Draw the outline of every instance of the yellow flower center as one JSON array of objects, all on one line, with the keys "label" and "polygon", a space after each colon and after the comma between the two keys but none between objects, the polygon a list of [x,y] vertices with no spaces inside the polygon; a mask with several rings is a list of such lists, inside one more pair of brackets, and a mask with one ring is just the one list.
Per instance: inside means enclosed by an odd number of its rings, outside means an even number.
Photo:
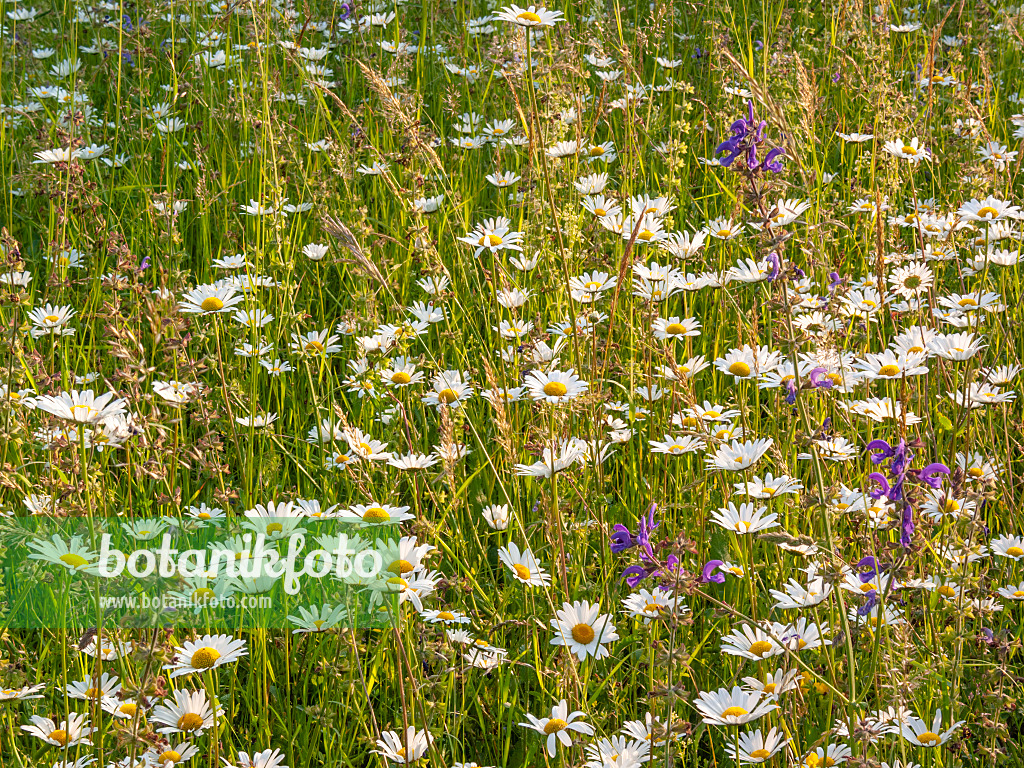
[{"label": "yellow flower center", "polygon": [[685,333],[686,331],[685,327],[680,323],[672,323],[667,325],[665,329],[666,333],[670,335],[680,335]]},{"label": "yellow flower center", "polygon": [[388,571],[397,575],[401,575],[414,571],[414,566],[409,561],[402,559],[398,559],[388,567]]},{"label": "yellow flower center", "polygon": [[307,352],[313,352],[322,353],[326,350],[323,344],[316,340],[312,340],[305,343],[304,350]]},{"label": "yellow flower center", "polygon": [[57,729],[50,733],[48,738],[53,741],[56,741],[61,747],[66,746],[69,740],[69,737],[66,731],[62,729]]},{"label": "yellow flower center", "polygon": [[406,384],[410,383],[411,379],[410,374],[404,371],[399,371],[392,374],[391,381],[396,384]]},{"label": "yellow flower center", "polygon": [[208,312],[215,312],[223,309],[224,303],[219,297],[211,296],[203,300],[200,306],[203,311]]},{"label": "yellow flower center", "polygon": [[998,216],[998,211],[994,208],[990,206],[986,206],[978,210],[977,216],[983,218],[994,218]]},{"label": "yellow flower center", "polygon": [[201,728],[204,722],[202,716],[196,713],[187,712],[178,719],[177,726],[179,730],[189,732],[197,730]]},{"label": "yellow flower center", "polygon": [[[600,217],[606,216],[608,214],[605,208],[595,207],[593,211],[594,214]],[[591,285],[596,286],[598,285],[595,283],[588,283],[587,285],[588,289]]]},{"label": "yellow flower center", "polygon": [[764,487],[762,490],[763,493],[769,496],[774,495],[777,491],[777,489],[773,487]]},{"label": "yellow flower center", "polygon": [[196,588],[192,594],[192,603],[206,603],[215,597],[215,594],[213,590],[207,587]]},{"label": "yellow flower center", "polygon": [[718,237],[723,238],[728,238],[732,233],[732,231],[728,229],[721,229],[716,233]]},{"label": "yellow flower center", "polygon": [[1006,553],[1007,556],[1016,558],[1019,557],[1024,556],[1024,550],[1020,547],[1016,546],[1012,546],[1007,548]]},{"label": "yellow flower center", "polygon": [[370,507],[363,512],[362,519],[363,521],[373,523],[384,523],[390,521],[390,516],[388,512],[381,507]]},{"label": "yellow flower center", "polygon": [[325,620],[319,619],[313,622],[314,627],[318,630],[322,629],[323,626],[325,622]]},{"label": "yellow flower center", "polygon": [[769,751],[763,748],[762,748],[751,751],[749,754],[751,758],[759,759],[764,760],[768,759],[771,755]]},{"label": "yellow flower center", "polygon": [[190,664],[193,668],[200,669],[207,669],[213,667],[217,661],[221,656],[220,652],[211,647],[207,646],[196,650],[191,657]]},{"label": "yellow flower center", "polygon": [[960,510],[960,506],[958,502],[954,499],[950,499],[946,501],[944,506],[944,510],[946,514],[954,514]]},{"label": "yellow flower center", "polygon": [[551,397],[560,397],[567,394],[567,388],[564,383],[556,381],[550,381],[543,388],[544,394]]},{"label": "yellow flower center", "polygon": [[899,375],[900,371],[899,367],[895,365],[889,364],[881,367],[878,372],[878,375],[883,376],[894,376]]},{"label": "yellow flower center", "polygon": [[525,580],[529,580],[531,576],[530,569],[526,566],[518,563],[513,565],[513,570],[517,576],[521,579]]},{"label": "yellow flower center", "polygon": [[279,523],[272,523],[266,526],[266,533],[269,534],[281,533],[283,530],[283,525]]},{"label": "yellow flower center", "polygon": [[[727,428],[723,428],[716,432],[715,437],[719,439],[726,439],[730,438],[733,434],[731,430]],[[748,528],[749,530],[749,523]]]},{"label": "yellow flower center", "polygon": [[908,145],[903,145],[902,150],[903,154],[908,154],[914,156],[918,153],[916,149]]},{"label": "yellow flower center", "polygon": [[976,479],[982,477],[984,473],[983,469],[979,467],[973,467],[967,470],[967,474],[971,477]]},{"label": "yellow flower center", "polygon": [[172,749],[170,749],[159,755],[158,762],[162,765],[167,762],[178,763],[181,759],[181,754]]},{"label": "yellow flower center", "polygon": [[118,711],[130,717],[134,717],[137,711],[137,704],[130,702],[126,702],[119,707]]},{"label": "yellow flower center", "polygon": [[728,372],[738,377],[748,377],[751,373],[751,369],[749,365],[742,361],[737,361],[729,365]]},{"label": "yellow flower center", "polygon": [[438,393],[437,398],[441,403],[450,404],[458,399],[458,395],[454,389],[450,388],[447,388]]},{"label": "yellow flower center", "polygon": [[1024,590],[1017,590],[1013,592],[1013,597],[1016,598],[1021,599],[1019,598],[1024,598]]},{"label": "yellow flower center", "polygon": [[939,736],[931,732],[924,732],[918,736],[918,741],[925,746],[933,746],[941,742],[941,740]]},{"label": "yellow flower center", "polygon": [[72,553],[68,553],[61,556],[59,559],[66,564],[75,568],[79,568],[86,565],[87,561],[80,555]]},{"label": "yellow flower center", "polygon": [[578,643],[585,645],[590,644],[595,638],[595,632],[589,624],[581,623],[574,626],[571,631],[572,638]]},{"label": "yellow flower center", "polygon": [[442,611],[438,613],[437,618],[443,621],[452,621],[456,618],[454,614],[450,612],[446,611]]},{"label": "yellow flower center", "polygon": [[972,298],[968,297],[962,299],[958,302],[959,306],[965,307],[968,306],[977,306],[978,302]]},{"label": "yellow flower center", "polygon": [[599,145],[595,145],[589,149],[589,154],[591,157],[602,156],[605,152],[605,148]]},{"label": "yellow flower center", "polygon": [[760,658],[763,657],[772,650],[772,644],[766,641],[760,640],[762,641],[757,641],[750,646],[750,653]]},{"label": "yellow flower center", "polygon": [[102,689],[95,687],[91,687],[84,692],[84,696],[89,699],[98,699],[102,694]]},{"label": "yellow flower center", "polygon": [[602,284],[597,282],[592,281],[585,284],[585,288],[589,291],[594,291],[599,290]]},{"label": "yellow flower center", "polygon": [[48,315],[44,317],[44,321],[48,323],[56,323],[60,318],[56,315]]},{"label": "yellow flower center", "polygon": [[515,17],[519,20],[536,24],[540,24],[542,21],[541,17],[536,13],[529,11],[523,11]]},{"label": "yellow flower center", "polygon": [[645,241],[650,241],[654,237],[654,233],[648,229],[644,229],[637,234],[637,239]]},{"label": "yellow flower center", "polygon": [[731,706],[722,711],[722,717],[740,717],[749,714],[747,710],[739,706]]},{"label": "yellow flower center", "polygon": [[771,694],[775,693],[777,687],[775,683],[766,683],[763,689],[764,693]]},{"label": "yellow flower center", "polygon": [[558,718],[552,718],[545,724],[544,729],[545,734],[549,735],[566,729],[568,725],[565,720]]}]

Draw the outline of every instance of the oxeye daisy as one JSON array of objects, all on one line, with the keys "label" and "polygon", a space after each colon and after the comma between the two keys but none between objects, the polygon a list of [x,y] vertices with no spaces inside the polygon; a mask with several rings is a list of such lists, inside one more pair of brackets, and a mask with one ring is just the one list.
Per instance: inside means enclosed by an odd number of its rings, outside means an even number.
[{"label": "oxeye daisy", "polygon": [[19,701],[33,699],[43,698],[41,691],[45,690],[46,684],[36,684],[23,686],[19,688],[0,688],[0,701]]},{"label": "oxeye daisy", "polygon": [[431,383],[433,389],[421,398],[423,403],[439,408],[445,406],[453,408],[461,407],[463,403],[471,398],[474,393],[468,375],[456,370],[448,370],[435,375]]},{"label": "oxeye daisy", "polygon": [[778,698],[784,693],[798,688],[803,677],[797,670],[793,669],[786,671],[780,668],[773,673],[768,673],[763,680],[755,677],[746,677],[742,679],[748,686],[751,691],[758,691],[767,696]]},{"label": "oxeye daisy", "polygon": [[919,138],[915,137],[905,142],[899,138],[886,142],[883,148],[884,151],[898,158],[904,159],[913,164],[917,164],[924,160],[931,160],[931,154],[928,149],[921,145]]},{"label": "oxeye daisy", "polygon": [[990,541],[989,544],[994,555],[1018,561],[1024,558],[1024,537],[1009,535],[1003,535]]},{"label": "oxeye daisy", "polygon": [[30,725],[22,725],[21,729],[50,745],[66,749],[79,745],[91,746],[90,738],[96,729],[88,726],[89,720],[88,715],[72,713],[65,721],[58,723],[50,719],[32,715]]},{"label": "oxeye daisy", "polygon": [[342,347],[337,343],[341,337],[335,335],[331,335],[329,330],[311,331],[304,334],[291,333],[292,342],[290,346],[294,354],[302,356],[317,357],[325,357],[341,351]]},{"label": "oxeye daisy", "polygon": [[181,646],[175,648],[174,661],[162,668],[171,670],[170,676],[175,677],[210,670],[236,661],[247,653],[245,639],[235,639],[228,635],[205,635],[194,641],[187,641]]},{"label": "oxeye daisy", "polygon": [[831,584],[826,584],[821,577],[809,580],[806,587],[801,584],[794,579],[790,579],[784,587],[784,591],[770,589],[769,593],[776,602],[773,607],[777,609],[801,609],[815,606],[825,601],[831,593],[833,588]]},{"label": "oxeye daisy", "polygon": [[766,515],[767,507],[757,507],[752,503],[743,503],[737,508],[731,501],[726,508],[720,508],[711,516],[711,520],[724,528],[743,534],[755,532],[779,526],[776,521],[778,516],[774,513]]},{"label": "oxeye daisy", "polygon": [[73,390],[56,396],[45,395],[34,399],[34,406],[38,409],[49,413],[62,419],[78,423],[95,424],[125,412],[126,408],[125,400],[117,398],[113,391],[96,397],[92,390],[81,391]]},{"label": "oxeye daisy", "polygon": [[467,625],[471,623],[470,618],[464,614],[456,611],[442,610],[425,610],[420,613],[420,617],[425,621],[432,624],[443,624],[447,626]]},{"label": "oxeye daisy", "polygon": [[708,469],[719,469],[729,471],[739,471],[754,465],[773,445],[773,438],[763,438],[752,441],[744,441],[734,440],[728,445],[722,445],[715,452],[705,457],[705,464]]},{"label": "oxeye daisy", "polygon": [[582,204],[583,208],[595,216],[599,218],[621,214],[622,210],[621,206],[613,199],[600,194],[584,197]]},{"label": "oxeye daisy", "polygon": [[86,547],[80,536],[72,536],[67,542],[58,534],[53,534],[50,539],[28,541],[28,548],[34,551],[28,555],[28,559],[41,560],[60,566],[74,573],[96,573],[98,566],[96,562],[97,554]]},{"label": "oxeye daisy", "polygon": [[165,768],[186,762],[198,753],[198,748],[194,745],[183,742],[175,744],[167,744],[162,747],[154,747],[144,754],[144,759],[149,758],[154,764]]},{"label": "oxeye daisy", "polygon": [[705,446],[705,440],[699,437],[682,435],[674,437],[667,433],[662,441],[649,441],[652,453],[662,453],[677,456],[702,450]]},{"label": "oxeye daisy", "polygon": [[549,621],[556,634],[550,644],[565,646],[583,662],[590,655],[599,660],[611,654],[606,646],[619,638],[610,615],[600,615],[600,604],[592,604],[587,601],[575,601],[571,603],[565,602],[560,610],[556,611],[556,618]]},{"label": "oxeye daisy", "polygon": [[212,707],[203,688],[193,691],[179,689],[173,692],[173,698],[166,699],[152,709],[149,718],[155,726],[162,726],[156,729],[158,733],[165,734],[177,733],[197,735],[215,726],[217,720],[223,716],[223,710],[215,703]]},{"label": "oxeye daisy", "polygon": [[481,514],[488,526],[495,530],[506,530],[509,524],[510,516],[508,505],[490,505],[485,507],[481,510]]},{"label": "oxeye daisy", "polygon": [[744,657],[748,659],[757,660],[783,654],[785,649],[778,642],[761,628],[743,624],[722,638],[721,651],[726,654]]},{"label": "oxeye daisy", "polygon": [[1000,596],[1013,601],[1024,601],[1024,580],[1016,584],[1010,584],[1004,587],[1000,587],[997,591]]},{"label": "oxeye daisy", "polygon": [[736,224],[730,219],[717,219],[709,222],[704,228],[704,232],[711,237],[722,240],[732,240],[742,233],[744,226],[743,224]]},{"label": "oxeye daisy", "polygon": [[561,404],[580,396],[587,391],[589,384],[578,377],[573,370],[563,371],[552,370],[547,372],[531,371],[527,376],[524,382],[532,399],[552,404]]},{"label": "oxeye daisy", "polygon": [[730,350],[724,357],[716,359],[714,364],[718,370],[724,374],[732,375],[734,382],[756,378],[760,375],[771,371],[778,367],[781,359],[779,352],[760,346],[753,348],[745,344],[742,348]]},{"label": "oxeye daisy", "polygon": [[907,741],[920,747],[932,748],[940,746],[946,743],[952,735],[965,721],[954,721],[947,730],[942,731],[942,710],[938,708],[930,726],[920,719],[912,716],[899,727],[899,734]]},{"label": "oxeye daisy", "polygon": [[532,28],[537,27],[550,27],[563,20],[563,13],[559,11],[549,11],[543,7],[530,6],[525,9],[513,4],[495,14],[495,19],[506,21],[522,27]]},{"label": "oxeye daisy", "polygon": [[791,740],[783,732],[772,726],[765,735],[760,729],[738,733],[738,743],[726,743],[725,748],[727,754],[732,758],[737,760],[742,764],[758,764],[766,762],[786,747]]},{"label": "oxeye daisy", "polygon": [[229,312],[244,299],[244,295],[238,293],[235,288],[225,285],[202,285],[185,293],[179,304],[179,311],[183,313],[208,315]]},{"label": "oxeye daisy", "polygon": [[511,542],[498,550],[498,556],[502,563],[511,571],[514,578],[518,581],[529,586],[547,586],[551,584],[551,579],[547,572],[540,566],[532,551],[528,548],[521,551],[515,542]]},{"label": "oxeye daisy", "polygon": [[409,512],[410,506],[394,506],[371,500],[368,504],[356,504],[339,512],[339,518],[358,521],[362,524],[370,526],[377,525],[391,525],[405,522],[415,518]]},{"label": "oxeye daisy", "polygon": [[671,589],[658,587],[653,590],[641,589],[637,592],[629,595],[621,601],[626,613],[636,618],[643,619],[644,625],[649,624],[652,620],[675,616],[681,616],[689,612],[689,608],[682,603],[680,597],[673,594]]},{"label": "oxeye daisy", "polygon": [[764,499],[789,494],[798,494],[803,488],[802,482],[787,475],[776,477],[769,472],[762,478],[754,477],[748,482],[736,483],[734,487],[737,494],[746,495],[750,498]]},{"label": "oxeye daisy", "polygon": [[117,676],[110,676],[108,672],[103,672],[100,678],[96,679],[88,674],[83,681],[74,681],[66,686],[67,695],[71,698],[92,701],[97,701],[107,697],[115,697],[122,688]]},{"label": "oxeye daisy", "polygon": [[704,723],[723,726],[738,725],[753,721],[778,708],[770,697],[766,697],[760,692],[748,692],[736,685],[731,691],[725,687],[712,692],[701,692],[693,703],[695,707],[701,715]]},{"label": "oxeye daisy", "polygon": [[251,756],[247,753],[242,751],[238,752],[238,758],[237,762],[238,768],[288,768],[284,763],[286,756],[278,749],[267,749],[260,752],[254,752]]},{"label": "oxeye daisy", "polygon": [[546,748],[549,756],[553,758],[557,755],[557,745],[560,741],[564,747],[571,747],[573,743],[570,734],[574,732],[585,735],[593,735],[594,729],[592,725],[584,722],[577,722],[578,718],[587,717],[582,711],[569,712],[567,700],[562,699],[559,703],[553,706],[550,717],[538,718],[529,713],[525,715],[528,721],[519,723],[520,726],[534,730],[547,737]]},{"label": "oxeye daisy", "polygon": [[700,335],[701,323],[695,318],[685,318],[681,319],[676,316],[666,318],[658,318],[653,322],[652,331],[655,337],[660,340],[677,339],[688,337],[695,337]]}]

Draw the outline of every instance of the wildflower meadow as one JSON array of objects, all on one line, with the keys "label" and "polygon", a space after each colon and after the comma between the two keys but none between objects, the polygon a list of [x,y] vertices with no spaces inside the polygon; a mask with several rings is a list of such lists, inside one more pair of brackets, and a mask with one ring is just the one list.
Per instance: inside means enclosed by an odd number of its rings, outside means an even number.
[{"label": "wildflower meadow", "polygon": [[1024,424],[1018,398],[1024,343],[1021,272],[1024,8],[998,1],[863,2],[582,0],[528,8],[487,0],[135,0],[4,0],[0,15],[0,768],[279,768],[587,766],[946,768],[1023,765]]}]

